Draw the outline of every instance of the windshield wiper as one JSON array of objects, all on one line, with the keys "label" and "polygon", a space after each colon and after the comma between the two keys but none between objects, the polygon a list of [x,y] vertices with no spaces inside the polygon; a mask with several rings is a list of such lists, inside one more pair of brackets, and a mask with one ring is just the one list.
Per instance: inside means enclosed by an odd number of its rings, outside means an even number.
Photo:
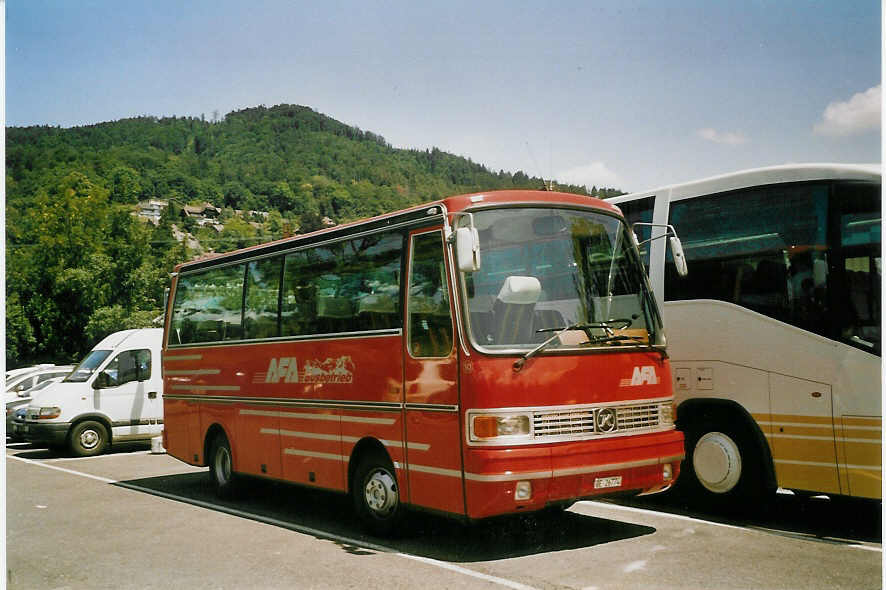
[{"label": "windshield wiper", "polygon": [[623,341],[630,341],[637,344],[646,344],[642,338],[636,336],[618,335],[607,335],[609,336],[590,339],[586,342],[580,343],[580,346]]},{"label": "windshield wiper", "polygon": [[621,318],[604,321],[589,323],[575,323],[562,327],[537,329],[535,333],[541,333],[555,331],[557,332],[533,349],[524,354],[521,358],[514,362],[513,369],[516,373],[521,370],[527,360],[542,350],[549,344],[563,334],[569,331],[576,330],[581,330],[585,331],[590,340],[591,336],[587,331],[593,328],[604,329],[607,333],[607,338],[614,338],[613,329],[623,329],[629,327],[632,323],[632,319],[626,318]]}]

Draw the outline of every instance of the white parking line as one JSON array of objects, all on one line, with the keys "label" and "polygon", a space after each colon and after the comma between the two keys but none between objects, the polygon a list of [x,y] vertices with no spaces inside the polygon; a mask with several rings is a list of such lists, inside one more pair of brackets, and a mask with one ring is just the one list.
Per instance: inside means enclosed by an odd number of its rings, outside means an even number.
[{"label": "white parking line", "polygon": [[389,554],[423,563],[516,590],[539,590],[534,587],[510,580],[476,571],[450,563],[400,552],[393,548],[357,539],[333,534],[319,529],[298,525],[253,513],[148,488],[81,472],[38,461],[23,458],[8,454],[7,459],[13,459],[21,462],[91,479],[125,488],[214,510],[303,533],[322,538],[354,546]]},{"label": "white parking line", "polygon": [[[578,502],[577,505],[596,505],[602,507],[645,515],[667,518],[691,522],[706,525],[736,530],[765,532],[769,530],[758,527],[745,527],[716,522],[682,515],[665,512],[661,512],[604,502],[586,500]],[[882,553],[882,546],[869,545],[856,543],[848,543],[837,540],[830,540],[826,538],[811,537],[799,535],[784,535],[800,539],[818,541],[831,542],[842,546]]]}]

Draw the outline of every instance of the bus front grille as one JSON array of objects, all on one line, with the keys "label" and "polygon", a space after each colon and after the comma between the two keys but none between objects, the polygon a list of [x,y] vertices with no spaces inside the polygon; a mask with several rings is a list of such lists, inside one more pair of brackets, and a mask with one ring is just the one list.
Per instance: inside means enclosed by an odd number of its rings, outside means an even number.
[{"label": "bus front grille", "polygon": [[[672,427],[671,423],[663,424],[661,418],[662,403],[639,403],[641,404],[584,407],[558,411],[545,410],[533,412],[533,437],[537,439],[558,438],[580,439],[595,436],[630,433],[636,433],[658,429],[662,426]],[[611,420],[613,411],[615,420]]]}]

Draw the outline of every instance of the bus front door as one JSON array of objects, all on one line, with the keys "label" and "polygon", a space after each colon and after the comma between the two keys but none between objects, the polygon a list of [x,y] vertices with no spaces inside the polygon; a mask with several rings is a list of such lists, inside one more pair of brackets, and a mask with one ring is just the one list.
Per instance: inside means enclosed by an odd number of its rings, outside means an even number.
[{"label": "bus front door", "polygon": [[406,452],[408,469],[409,501],[414,505],[457,514],[465,513],[464,501],[458,403],[458,354],[455,346],[449,280],[444,257],[442,230],[419,230],[410,236],[408,283],[406,303],[406,346],[404,351],[406,422]]}]

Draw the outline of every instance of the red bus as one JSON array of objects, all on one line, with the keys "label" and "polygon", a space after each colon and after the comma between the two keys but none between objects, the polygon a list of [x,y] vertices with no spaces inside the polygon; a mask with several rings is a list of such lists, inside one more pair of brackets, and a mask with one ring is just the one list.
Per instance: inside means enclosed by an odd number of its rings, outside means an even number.
[{"label": "red bus", "polygon": [[173,275],[166,320],[163,356],[165,411],[164,444],[170,455],[190,464],[208,467],[219,495],[229,496],[246,474],[351,494],[357,515],[377,535],[392,531],[408,506],[471,520],[569,505],[578,499],[606,494],[649,493],[668,488],[677,476],[684,455],[682,434],[674,429],[672,383],[661,320],[630,230],[616,207],[595,199],[564,193],[514,190],[456,196],[402,211],[179,265]]}]

